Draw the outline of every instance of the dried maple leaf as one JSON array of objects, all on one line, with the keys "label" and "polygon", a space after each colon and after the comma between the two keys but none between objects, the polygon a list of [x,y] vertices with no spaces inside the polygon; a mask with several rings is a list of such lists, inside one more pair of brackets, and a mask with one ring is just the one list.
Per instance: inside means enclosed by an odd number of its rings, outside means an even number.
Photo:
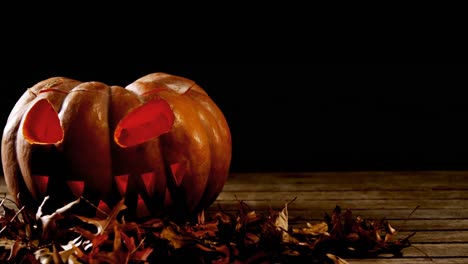
[{"label": "dried maple leaf", "polygon": [[[40,227],[28,230],[34,223],[19,221],[18,214],[23,211],[5,210],[3,219],[0,215],[0,223],[4,232],[0,234],[18,238],[18,244],[9,248],[11,262],[33,258],[38,263],[75,263],[85,264],[104,263],[126,263],[130,264],[179,262],[202,263],[282,263],[302,262],[346,264],[344,257],[362,258],[386,253],[400,254],[403,248],[410,246],[409,239],[413,234],[403,239],[391,242],[398,231],[384,219],[378,221],[365,219],[359,215],[355,217],[349,209],[343,212],[339,206],[334,207],[331,215],[326,214],[323,222],[309,223],[303,228],[289,226],[288,203],[279,212],[270,208],[268,216],[258,213],[241,200],[237,214],[228,214],[221,209],[210,216],[202,211],[198,216],[196,223],[190,223],[180,226],[168,219],[150,219],[142,223],[125,221],[125,206],[122,199],[109,213],[99,217],[86,217],[68,212],[79,200],[68,204],[49,215],[43,215],[41,206],[36,214],[36,220]],[[45,237],[50,240],[60,234],[67,234],[72,233],[74,237],[62,245],[54,243],[44,245]],[[41,241],[33,240],[34,232],[41,232]],[[65,225],[61,224],[64,220],[75,220]],[[27,232],[33,232],[31,236],[26,236]]]},{"label": "dried maple leaf", "polygon": [[117,217],[118,215],[121,211],[126,209],[127,207],[124,203],[124,199],[122,199],[113,209],[109,215],[104,219],[97,218],[93,218],[77,215],[75,215],[77,218],[86,223],[94,225],[97,229],[97,233],[95,234],[101,235],[108,231],[108,228],[113,226],[114,222],[117,221]]},{"label": "dried maple leaf", "polygon": [[131,261],[140,262],[147,262],[150,255],[153,253],[154,249],[150,248],[143,248],[145,249],[138,250],[132,253],[131,256]]},{"label": "dried maple leaf", "polygon": [[199,239],[207,238],[211,237],[215,237],[218,231],[218,227],[219,223],[218,220],[216,220],[202,224],[197,224],[193,226],[187,226],[186,228],[188,233],[190,233],[195,237]]},{"label": "dried maple leaf", "polygon": [[25,247],[25,246],[21,241],[20,239],[17,239],[14,243],[12,247],[11,246],[10,254],[7,260],[7,261],[11,261],[15,259],[18,253],[21,249]]},{"label": "dried maple leaf", "polygon": [[11,219],[15,216],[16,212],[14,209],[11,209],[3,204],[7,200],[6,197],[3,197],[0,202],[0,206],[2,207],[3,211],[1,218],[1,222],[6,222],[6,223],[11,221]]},{"label": "dried maple leaf", "polygon": [[160,234],[160,238],[163,239],[167,240],[171,246],[175,249],[179,249],[189,244],[193,244],[194,240],[189,237],[185,237],[182,233],[181,235],[180,229],[176,224],[172,223],[171,223],[167,226],[165,226]]},{"label": "dried maple leaf", "polygon": [[46,196],[41,204],[38,209],[36,215],[36,220],[40,221],[42,229],[42,237],[41,235],[43,241],[48,241],[56,237],[60,231],[57,227],[57,221],[64,218],[63,214],[69,210],[74,206],[80,202],[80,199],[73,201],[58,209],[53,213],[49,215],[43,215],[42,209],[45,204],[48,200],[50,196]]},{"label": "dried maple leaf", "polygon": [[284,208],[283,209],[278,215],[275,220],[275,224],[279,229],[284,231],[287,232],[288,230],[288,217],[287,203],[286,203]]},{"label": "dried maple leaf", "polygon": [[328,231],[328,227],[327,223],[323,222],[322,222],[315,224],[307,223],[308,228],[293,228],[292,231],[293,233],[298,234],[314,236],[327,235],[329,235]]}]

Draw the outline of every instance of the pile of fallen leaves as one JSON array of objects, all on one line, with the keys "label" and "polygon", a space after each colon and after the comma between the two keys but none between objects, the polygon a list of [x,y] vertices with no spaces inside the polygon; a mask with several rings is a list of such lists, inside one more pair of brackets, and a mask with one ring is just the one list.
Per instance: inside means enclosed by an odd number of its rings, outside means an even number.
[{"label": "pile of fallen leaves", "polygon": [[109,213],[99,211],[96,216],[88,217],[77,214],[72,208],[87,201],[82,197],[49,214],[43,212],[43,206],[48,199],[47,197],[34,215],[28,215],[24,207],[14,210],[5,205],[6,197],[1,200],[2,212],[0,216],[0,263],[7,263],[299,263],[347,263],[344,258],[365,258],[386,254],[401,255],[402,249],[410,246],[409,236],[403,239],[393,240],[397,231],[384,219],[378,221],[365,219],[360,216],[354,216],[350,210],[342,211],[339,205],[319,223],[305,223],[303,227],[290,227],[288,223],[288,202],[279,212],[272,209],[263,213],[254,212],[246,203],[239,201],[239,207],[236,213],[227,213],[221,208],[209,215],[199,214],[197,223],[177,224],[169,219],[150,218],[140,222],[125,220],[125,205],[123,200]]}]

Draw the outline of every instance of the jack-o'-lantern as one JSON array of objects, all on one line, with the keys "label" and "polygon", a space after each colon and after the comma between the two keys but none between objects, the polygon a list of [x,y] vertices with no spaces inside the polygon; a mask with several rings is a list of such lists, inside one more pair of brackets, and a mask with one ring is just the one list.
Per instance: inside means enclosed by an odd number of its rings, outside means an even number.
[{"label": "jack-o'-lantern", "polygon": [[164,73],[154,73],[145,76],[125,87],[107,85],[101,82],[84,82],[62,77],[54,77],[39,82],[26,91],[13,108],[5,126],[2,139],[2,163],[8,191],[21,204],[37,207],[46,195],[61,204],[82,197],[104,209],[108,209],[124,198],[130,214],[139,217],[177,212],[186,216],[195,214],[211,205],[220,193],[228,177],[231,158],[231,134],[224,115],[216,104],[201,87],[189,79]]}]

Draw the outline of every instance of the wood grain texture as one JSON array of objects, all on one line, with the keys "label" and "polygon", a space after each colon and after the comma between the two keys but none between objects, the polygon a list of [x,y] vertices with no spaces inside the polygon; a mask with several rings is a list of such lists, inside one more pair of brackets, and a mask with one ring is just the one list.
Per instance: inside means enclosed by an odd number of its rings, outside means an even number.
[{"label": "wood grain texture", "polygon": [[[382,256],[370,259],[346,259],[350,263],[366,263],[389,264],[404,263],[411,264],[434,263],[468,263],[468,171],[418,171],[374,172],[322,172],[288,173],[232,173],[215,203],[208,209],[208,213],[216,211],[220,205],[225,211],[236,212],[239,200],[243,201],[258,213],[267,213],[268,208],[279,210],[288,202],[296,198],[288,207],[290,225],[297,227],[305,227],[307,222],[314,223],[321,221],[326,213],[330,214],[337,204],[343,209],[350,209],[354,214],[370,219],[388,219],[391,225],[399,231],[395,238],[403,238],[412,233],[417,232],[411,239],[412,247],[404,249],[402,257]],[[2,178],[0,184],[0,193],[7,192]]]},{"label": "wood grain texture", "polygon": [[411,239],[412,247],[403,250],[403,257],[382,256],[370,259],[348,259],[349,263],[457,263],[468,263],[468,171],[371,171],[367,172],[315,172],[293,173],[244,173],[232,174],[216,202],[209,210],[216,211],[220,205],[224,210],[235,212],[240,199],[259,213],[264,212],[270,207],[277,210],[283,209],[285,203],[296,198],[288,207],[291,226],[305,227],[307,222],[315,223],[322,220],[326,212],[330,214],[337,205],[344,209],[349,209],[355,214],[370,219],[388,219],[391,225],[400,231],[396,238],[402,238],[413,232],[417,234]]}]

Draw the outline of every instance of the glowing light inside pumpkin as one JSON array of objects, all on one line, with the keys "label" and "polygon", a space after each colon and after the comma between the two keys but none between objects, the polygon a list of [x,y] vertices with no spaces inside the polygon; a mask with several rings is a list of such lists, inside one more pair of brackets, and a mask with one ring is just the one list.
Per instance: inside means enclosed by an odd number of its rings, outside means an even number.
[{"label": "glowing light inside pumpkin", "polygon": [[126,175],[120,175],[115,177],[116,183],[117,188],[121,196],[123,196],[125,195],[128,183],[129,174],[124,174]]},{"label": "glowing light inside pumpkin", "polygon": [[34,175],[34,182],[38,191],[40,195],[44,196],[46,193],[48,184],[49,176],[39,175]]},{"label": "glowing light inside pumpkin", "polygon": [[67,181],[67,184],[74,195],[77,198],[82,196],[84,188],[84,181]]},{"label": "glowing light inside pumpkin", "polygon": [[122,147],[131,147],[148,141],[170,131],[173,125],[175,117],[173,112],[169,105],[166,101],[160,99],[156,99],[146,103],[143,105],[133,110],[119,122],[114,133],[114,139],[117,144]]},{"label": "glowing light inside pumpkin", "polygon": [[110,207],[104,202],[105,201],[100,200],[98,205],[98,209],[106,213],[110,213],[111,211]]},{"label": "glowing light inside pumpkin", "polygon": [[150,212],[144,201],[140,195],[138,195],[137,208],[137,217],[144,217],[150,215]]},{"label": "glowing light inside pumpkin", "polygon": [[180,163],[175,163],[170,165],[171,170],[173,178],[176,184],[176,186],[180,186],[186,171],[186,162],[178,162]]},{"label": "glowing light inside pumpkin", "polygon": [[53,144],[61,142],[63,140],[64,134],[62,127],[61,127],[59,118],[57,113],[53,107],[47,99],[41,99],[36,102],[30,109],[24,118],[23,129],[22,128],[23,135],[26,141],[32,144]]},{"label": "glowing light inside pumpkin", "polygon": [[154,194],[154,186],[156,182],[156,174],[153,172],[149,172],[141,174],[141,176],[143,183],[144,184],[148,194],[151,196]]}]

